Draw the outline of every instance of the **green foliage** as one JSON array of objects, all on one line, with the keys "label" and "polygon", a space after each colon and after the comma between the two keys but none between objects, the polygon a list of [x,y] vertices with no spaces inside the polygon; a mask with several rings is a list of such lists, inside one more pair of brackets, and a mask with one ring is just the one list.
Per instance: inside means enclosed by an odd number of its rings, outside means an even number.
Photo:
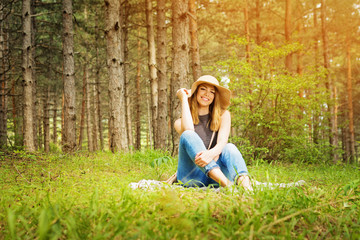
[{"label": "green foliage", "polygon": [[[318,129],[325,131],[326,119],[315,119],[327,105],[327,91],[323,88],[325,71],[309,67],[301,75],[288,72],[282,64],[284,57],[289,54],[302,50],[303,46],[297,43],[277,47],[270,43],[265,42],[260,46],[250,42],[252,49],[250,61],[239,57],[239,52],[248,42],[242,38],[235,38],[230,41],[233,48],[232,54],[228,60],[219,62],[219,75],[226,76],[224,80],[229,79],[228,84],[233,93],[232,105],[230,109],[232,113],[232,120],[236,133],[232,140],[239,146],[245,146],[245,154],[251,159],[263,158],[269,160],[282,160],[291,157],[289,161],[302,161],[315,162],[319,156],[326,156],[330,149],[320,142],[320,147],[315,144],[311,146],[312,126],[316,124]],[[293,158],[299,145],[301,150],[311,150],[297,158]],[[317,149],[323,152],[316,153]]]},{"label": "green foliage", "polygon": [[[359,218],[360,206],[359,183],[360,173],[358,169],[344,165],[287,164],[276,162],[269,164],[258,160],[254,166],[248,166],[252,178],[261,182],[286,183],[304,179],[307,184],[302,187],[276,188],[272,190],[256,187],[252,195],[241,191],[200,191],[190,188],[160,189],[152,191],[129,189],[128,184],[146,178],[152,179],[157,176],[157,168],[150,166],[167,167],[174,161],[167,154],[159,151],[146,150],[141,152],[113,154],[109,152],[87,153],[77,153],[73,155],[52,154],[47,156],[36,155],[36,161],[28,159],[26,154],[21,152],[6,155],[0,166],[0,239],[174,239],[215,239],[243,239],[247,238],[264,239],[293,239],[336,238],[357,239],[360,235]],[[174,173],[174,168],[168,168],[164,173],[162,180]]]}]

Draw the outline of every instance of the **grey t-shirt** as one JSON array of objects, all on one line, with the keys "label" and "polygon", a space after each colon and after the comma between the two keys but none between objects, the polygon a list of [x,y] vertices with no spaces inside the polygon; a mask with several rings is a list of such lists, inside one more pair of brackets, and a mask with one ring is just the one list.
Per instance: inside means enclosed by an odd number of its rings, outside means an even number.
[{"label": "grey t-shirt", "polygon": [[[213,132],[210,129],[210,121],[209,123],[210,118],[210,114],[206,114],[206,115],[199,116],[199,123],[196,125],[194,125],[195,129],[195,131],[200,137],[204,143],[205,147],[209,150],[209,146]],[[217,141],[218,132],[215,132],[215,135],[211,146],[210,149],[214,147],[216,145]]]}]

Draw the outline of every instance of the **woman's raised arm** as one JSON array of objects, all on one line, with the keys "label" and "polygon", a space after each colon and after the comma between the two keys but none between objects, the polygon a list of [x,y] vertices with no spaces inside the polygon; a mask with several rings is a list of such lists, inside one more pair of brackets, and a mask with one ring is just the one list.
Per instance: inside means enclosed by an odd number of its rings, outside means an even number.
[{"label": "woman's raised arm", "polygon": [[176,120],[174,124],[174,129],[178,132],[180,136],[184,131],[189,130],[195,131],[194,130],[194,126],[193,122],[188,101],[188,97],[190,96],[190,90],[183,88],[182,88],[177,91],[177,96],[180,100],[181,108],[181,118]]}]

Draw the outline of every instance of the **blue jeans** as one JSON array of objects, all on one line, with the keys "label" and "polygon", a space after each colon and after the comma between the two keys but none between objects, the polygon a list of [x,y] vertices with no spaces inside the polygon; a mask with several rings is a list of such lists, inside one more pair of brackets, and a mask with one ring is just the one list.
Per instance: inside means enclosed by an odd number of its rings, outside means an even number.
[{"label": "blue jeans", "polygon": [[235,182],[238,176],[248,174],[247,168],[244,160],[240,152],[234,144],[228,143],[224,148],[217,161],[212,160],[209,164],[204,167],[201,167],[195,164],[195,157],[197,153],[206,149],[206,148],[202,140],[196,132],[189,130],[182,132],[179,144],[179,155],[177,175],[177,179],[186,187],[193,187],[198,186],[200,187],[212,185],[218,188],[219,184],[209,177],[208,174],[213,168],[219,168],[230,181]]}]

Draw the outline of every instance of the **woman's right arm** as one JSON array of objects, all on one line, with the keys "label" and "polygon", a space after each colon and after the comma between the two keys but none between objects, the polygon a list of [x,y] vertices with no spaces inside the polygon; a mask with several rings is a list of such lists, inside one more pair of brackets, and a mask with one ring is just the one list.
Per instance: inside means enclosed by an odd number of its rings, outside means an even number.
[{"label": "woman's right arm", "polygon": [[192,118],[188,101],[188,97],[190,96],[190,91],[184,88],[182,88],[177,91],[177,96],[180,100],[181,108],[181,118],[176,120],[174,124],[174,129],[178,132],[180,136],[184,131],[189,130],[195,131],[194,130],[194,126]]}]

